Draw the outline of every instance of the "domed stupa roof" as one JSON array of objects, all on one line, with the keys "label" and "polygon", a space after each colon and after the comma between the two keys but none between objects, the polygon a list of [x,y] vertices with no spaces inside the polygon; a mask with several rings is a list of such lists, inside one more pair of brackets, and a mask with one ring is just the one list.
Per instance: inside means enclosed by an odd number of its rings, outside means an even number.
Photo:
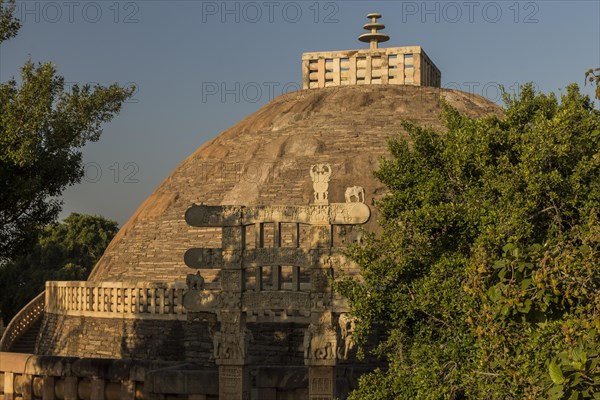
[{"label": "domed stupa roof", "polygon": [[[387,139],[403,132],[400,121],[407,120],[441,129],[441,98],[460,111],[474,117],[501,112],[498,106],[482,97],[458,91],[422,86],[384,85],[356,85],[305,90],[278,97],[259,110],[203,145],[177,167],[139,208],[114,238],[88,279],[95,281],[126,281],[145,280],[164,281],[183,280],[191,270],[184,263],[183,256],[186,250],[195,247],[220,247],[220,241],[214,241],[207,229],[190,227],[184,220],[185,211],[194,203],[212,205],[308,205],[313,199],[312,181],[309,175],[310,166],[317,163],[330,163],[333,172],[329,184],[330,202],[344,202],[345,188],[357,185],[365,188],[365,204],[371,206],[373,199],[384,193],[386,188],[372,176],[381,156],[388,155]],[[366,227],[373,230],[377,223],[377,210],[371,207],[373,213]]]},{"label": "domed stupa roof", "polygon": [[[403,133],[402,120],[443,129],[440,119],[442,98],[461,112],[476,117],[502,112],[497,105],[479,96],[458,91],[441,89],[441,72],[420,46],[379,48],[378,43],[389,40],[388,36],[379,32],[385,26],[377,21],[382,15],[374,13],[367,15],[371,22],[363,27],[371,32],[359,36],[359,40],[370,44],[368,49],[316,52],[302,54],[302,76],[303,90],[278,97],[259,110],[205,144],[180,164],[139,208],[117,234],[92,272],[89,281],[158,281],[169,282],[183,280],[191,270],[184,263],[184,253],[191,248],[219,248],[221,243],[218,231],[213,228],[197,228],[189,226],[184,219],[187,209],[194,204],[216,205],[263,206],[277,205],[304,206],[313,201],[313,184],[309,172],[314,164],[330,164],[332,173],[329,182],[329,200],[333,203],[345,202],[345,189],[357,186],[364,188],[364,202],[371,207],[374,199],[385,192],[383,185],[374,178],[373,171],[378,167],[380,157],[388,155],[387,140],[394,135]],[[378,211],[372,208],[372,216],[364,228],[374,230],[377,226]],[[208,283],[215,278],[216,270],[202,272]]]}]

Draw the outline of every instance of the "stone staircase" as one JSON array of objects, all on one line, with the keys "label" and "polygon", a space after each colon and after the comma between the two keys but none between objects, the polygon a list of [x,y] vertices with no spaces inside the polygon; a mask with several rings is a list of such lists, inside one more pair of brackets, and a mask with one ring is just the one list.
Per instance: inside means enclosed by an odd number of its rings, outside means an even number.
[{"label": "stone staircase", "polygon": [[6,328],[0,340],[0,352],[4,352],[27,353],[32,354],[34,351],[37,337],[41,327],[45,305],[45,291],[37,296],[18,313],[12,320]]},{"label": "stone staircase", "polygon": [[13,345],[10,350],[11,352],[20,353],[32,354],[34,353],[37,337],[41,327],[42,322],[42,318],[40,318],[30,326],[27,331],[22,334],[16,341]]}]

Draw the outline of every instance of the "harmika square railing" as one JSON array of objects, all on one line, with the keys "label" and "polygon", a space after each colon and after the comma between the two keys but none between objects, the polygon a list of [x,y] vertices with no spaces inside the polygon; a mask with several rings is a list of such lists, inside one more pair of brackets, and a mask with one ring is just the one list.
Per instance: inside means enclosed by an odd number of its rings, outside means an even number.
[{"label": "harmika square railing", "polygon": [[441,72],[435,65],[420,46],[409,46],[407,47],[384,48],[327,52],[312,52],[303,54],[302,63],[303,89],[321,88],[335,86],[370,84],[392,84],[441,87]]},{"label": "harmika square railing", "polygon": [[370,43],[370,49],[326,52],[314,52],[304,53],[302,59],[302,71],[303,89],[320,88],[338,86],[372,84],[386,84],[407,85],[441,87],[441,72],[423,50],[420,46],[414,46],[387,48],[378,48],[379,43],[389,41],[389,36],[379,31],[386,27],[377,21],[382,15],[375,13],[366,16],[372,21],[364,25],[364,29],[370,32],[358,36],[360,41]]}]

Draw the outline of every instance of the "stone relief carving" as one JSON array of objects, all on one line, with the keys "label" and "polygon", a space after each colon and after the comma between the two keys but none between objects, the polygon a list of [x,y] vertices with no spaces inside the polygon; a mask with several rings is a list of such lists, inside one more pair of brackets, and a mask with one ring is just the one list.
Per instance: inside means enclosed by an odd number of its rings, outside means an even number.
[{"label": "stone relief carving", "polygon": [[199,312],[217,310],[221,302],[218,293],[204,289],[204,285],[205,281],[198,270],[196,274],[188,274],[186,280],[188,290],[183,297],[183,305],[188,312]]},{"label": "stone relief carving", "polygon": [[243,311],[250,311],[275,310],[298,310],[303,311],[307,310],[309,311],[311,307],[310,296],[308,293],[300,292],[263,291],[259,292],[245,292],[243,295]]},{"label": "stone relief carving", "polygon": [[224,332],[218,331],[213,333],[213,355],[215,359],[223,361],[227,360],[233,362],[243,364],[246,357],[249,344],[254,341],[251,331],[246,328],[242,331],[238,332]]},{"label": "stone relief carving", "polygon": [[242,292],[242,273],[241,269],[237,270],[221,270],[220,275],[220,280],[222,291]]},{"label": "stone relief carving", "polygon": [[365,201],[365,191],[363,187],[357,186],[351,186],[353,187],[348,187],[345,192],[345,199],[346,203],[351,203],[355,202],[364,203]]},{"label": "stone relief carving", "polygon": [[197,271],[196,274],[188,274],[186,279],[186,283],[188,287],[188,290],[192,290],[196,291],[203,290],[204,288],[204,278],[201,276],[200,271]]},{"label": "stone relief carving", "polygon": [[354,347],[354,343],[351,335],[355,328],[355,320],[346,313],[341,313],[339,317],[338,322],[340,330],[340,334],[341,342],[338,348],[338,358],[344,360],[348,359],[348,354],[350,350]]},{"label": "stone relief carving", "polygon": [[[344,312],[337,319],[333,319],[332,310],[336,308],[330,280],[334,271],[345,267],[350,262],[333,248],[333,226],[352,226],[343,236],[351,232],[353,240],[356,235],[354,227],[368,221],[371,211],[365,203],[365,189],[359,186],[348,187],[345,192],[345,203],[329,203],[328,192],[332,169],[329,163],[311,165],[310,171],[314,192],[314,204],[299,206],[215,206],[195,205],[186,212],[186,220],[191,226],[222,227],[222,245],[220,249],[189,249],[184,258],[187,265],[194,268],[218,268],[221,291],[204,291],[204,279],[199,273],[187,275],[188,290],[184,298],[184,304],[191,312],[214,313],[219,316],[219,329],[215,324],[209,325],[213,344],[213,356],[219,365],[245,365],[248,347],[253,341],[252,333],[246,328],[246,312],[253,321],[262,316],[300,315],[312,321],[305,332],[303,343],[306,365],[325,366],[334,365],[337,359],[346,359],[354,345],[351,334],[355,326],[355,321]],[[310,293],[298,291],[244,291],[244,269],[271,266],[269,265],[303,267],[309,269],[311,286]],[[246,226],[273,222],[308,224],[311,228],[302,232],[310,244],[310,249],[292,248],[245,248]]]},{"label": "stone relief carving", "polygon": [[217,364],[241,365],[245,364],[245,360],[247,355],[248,347],[254,340],[252,333],[245,325],[245,317],[238,313],[225,312],[221,312],[221,328],[219,331],[215,330],[209,331],[212,337],[213,343],[213,357],[217,360]]},{"label": "stone relief carving", "polygon": [[330,281],[331,273],[330,269],[314,269],[311,273],[312,291],[320,293],[328,291],[330,287]]},{"label": "stone relief carving", "polygon": [[188,224],[192,226],[201,227],[237,226],[241,224],[242,208],[241,206],[210,206],[202,204],[198,205],[194,204],[185,212],[185,219]]},{"label": "stone relief carving", "polygon": [[225,250],[240,250],[243,248],[244,238],[244,231],[242,226],[237,226],[233,227],[222,227],[222,248]]},{"label": "stone relief carving", "polygon": [[186,280],[188,290],[183,297],[183,305],[188,312],[200,312],[218,310],[222,301],[218,293],[204,289],[204,278],[201,276],[199,271],[195,274],[188,274]]},{"label": "stone relief carving", "polygon": [[321,363],[328,364],[328,361],[335,361],[337,353],[337,334],[332,325],[332,314],[330,310],[322,313],[317,323],[311,323],[305,332],[303,344],[304,348],[304,357],[307,364],[312,365]]},{"label": "stone relief carving", "polygon": [[310,171],[310,175],[313,181],[314,197],[315,204],[323,204],[325,205],[329,203],[328,196],[328,191],[329,183],[332,172],[331,165],[329,164],[316,164],[311,167]]},{"label": "stone relief carving", "polygon": [[332,304],[332,293],[316,293],[312,292],[311,295],[311,311],[312,313],[325,311],[331,308]]},{"label": "stone relief carving", "polygon": [[361,224],[366,222],[370,216],[370,209],[361,202],[339,203],[329,203],[326,197],[319,195],[325,202],[301,206],[240,206],[242,216],[239,220],[225,219],[222,207],[194,206],[189,211],[187,218],[193,222],[192,226],[215,227],[222,227],[225,240],[233,242],[241,240],[242,236],[241,225],[252,225],[256,223],[270,223],[274,222],[295,223],[302,223],[314,225],[341,224]]}]

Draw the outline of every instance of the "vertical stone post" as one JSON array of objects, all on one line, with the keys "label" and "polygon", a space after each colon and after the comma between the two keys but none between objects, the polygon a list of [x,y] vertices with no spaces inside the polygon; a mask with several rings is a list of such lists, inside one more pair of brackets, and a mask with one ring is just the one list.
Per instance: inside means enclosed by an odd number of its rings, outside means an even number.
[{"label": "vertical stone post", "polygon": [[332,315],[331,311],[326,311],[322,313],[313,313],[312,318],[313,322],[309,325],[304,337],[304,355],[305,363],[308,367],[309,385],[309,400],[334,400],[335,396],[335,368],[337,361],[337,335],[332,323]]},{"label": "vertical stone post", "polygon": [[4,399],[7,400],[14,400],[15,396],[14,391],[14,373],[10,372],[5,372],[4,375]]},{"label": "vertical stone post", "polygon": [[331,366],[311,366],[309,369],[309,400],[333,400],[335,395],[335,368]]},{"label": "vertical stone post", "polygon": [[413,62],[414,66],[413,67],[414,73],[413,84],[419,86],[421,85],[422,79],[422,53],[418,52],[420,53],[414,53],[413,56]]},{"label": "vertical stone post", "polygon": [[[221,272],[222,291],[232,294],[223,305],[220,314],[221,327],[219,332],[215,332],[213,341],[216,362],[219,367],[219,399],[248,400],[250,396],[250,388],[249,371],[246,365],[248,346],[252,339],[250,331],[246,328],[245,317],[241,310],[241,297],[244,290],[244,278],[242,261],[228,263]],[[234,226],[232,227],[223,227],[222,249],[241,252],[246,248],[245,226]],[[262,231],[261,226],[258,231]]]},{"label": "vertical stone post", "polygon": [[105,380],[100,378],[91,378],[91,397],[90,395],[91,400],[104,400],[105,396]]},{"label": "vertical stone post", "polygon": [[45,376],[44,378],[43,376],[42,398],[45,400],[54,400],[56,399],[55,390],[55,381],[56,381],[55,377],[49,376]]},{"label": "vertical stone post", "polygon": [[310,65],[309,67],[310,61],[307,59],[303,59],[302,62],[302,81],[303,89],[309,89],[310,87]]},{"label": "vertical stone post", "polygon": [[78,378],[76,377],[65,377],[64,380],[64,400],[78,400]]},{"label": "vertical stone post", "polygon": [[32,400],[33,398],[33,386],[32,388],[33,379],[32,375],[27,374],[23,373],[20,378],[21,378],[21,396],[20,398],[24,400]]},{"label": "vertical stone post", "polygon": [[250,331],[246,328],[244,314],[237,312],[221,311],[221,331],[215,333],[216,337],[215,344],[216,348],[215,353],[217,357],[216,362],[219,367],[219,399],[244,400],[250,399],[250,387],[249,370],[246,365],[248,349],[248,345],[253,340]]}]

